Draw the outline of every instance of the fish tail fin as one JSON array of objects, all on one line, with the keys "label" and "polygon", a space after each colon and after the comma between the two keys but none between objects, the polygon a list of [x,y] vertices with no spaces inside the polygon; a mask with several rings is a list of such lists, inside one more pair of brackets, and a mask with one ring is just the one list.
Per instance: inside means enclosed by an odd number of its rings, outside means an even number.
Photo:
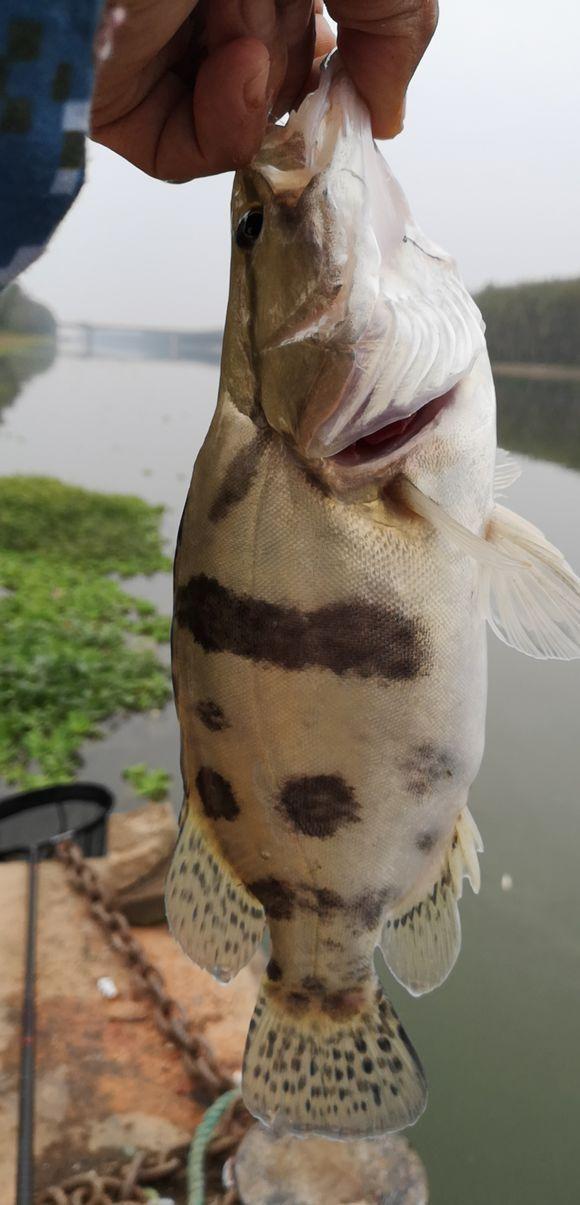
[{"label": "fish tail fin", "polygon": [[337,1137],[382,1135],[413,1125],[425,1108],[427,1093],[424,1069],[393,1008],[374,976],[365,986],[322,996],[300,992],[286,993],[264,979],[251,1023],[244,1059],[243,1096],[249,1111],[264,1123],[280,1132],[311,1133]]}]

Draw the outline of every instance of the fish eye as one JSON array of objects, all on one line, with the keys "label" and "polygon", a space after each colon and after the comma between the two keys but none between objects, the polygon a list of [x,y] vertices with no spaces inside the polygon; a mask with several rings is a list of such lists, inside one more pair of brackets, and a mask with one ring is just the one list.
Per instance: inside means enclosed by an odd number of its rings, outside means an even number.
[{"label": "fish eye", "polygon": [[235,238],[237,246],[244,250],[250,249],[254,246],[258,239],[262,230],[264,214],[263,208],[261,207],[254,207],[245,212],[239,221],[236,229]]}]

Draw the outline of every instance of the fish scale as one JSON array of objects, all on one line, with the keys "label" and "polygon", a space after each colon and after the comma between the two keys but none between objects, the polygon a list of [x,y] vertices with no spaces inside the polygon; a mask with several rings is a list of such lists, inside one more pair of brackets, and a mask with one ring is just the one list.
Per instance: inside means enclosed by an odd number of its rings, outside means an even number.
[{"label": "fish scale", "polygon": [[185,795],[180,834],[167,889],[168,921],[186,952],[224,981],[247,963],[268,925],[272,950],[248,1036],[243,1075],[244,1099],[254,1115],[279,1129],[344,1136],[381,1134],[413,1124],[426,1105],[426,1083],[421,1063],[374,972],[374,951],[380,944],[391,972],[415,995],[443,982],[457,959],[461,938],[458,906],[465,876],[478,891],[481,839],[466,804],[483,752],[486,696],[486,618],[500,637],[534,655],[576,656],[580,651],[580,587],[571,570],[539,532],[494,503],[495,401],[481,320],[451,260],[416,228],[403,195],[373,144],[368,113],[335,60],[286,126],[271,129],[253,166],[235,176],[232,206],[232,272],[217,410],[194,470],[176,553],[172,657],[181,736]]}]

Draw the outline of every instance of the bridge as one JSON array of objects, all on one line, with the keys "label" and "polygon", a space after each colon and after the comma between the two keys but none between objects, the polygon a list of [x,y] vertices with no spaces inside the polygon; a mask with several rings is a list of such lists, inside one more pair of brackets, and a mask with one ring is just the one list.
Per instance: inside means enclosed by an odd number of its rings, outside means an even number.
[{"label": "bridge", "polygon": [[82,358],[87,358],[173,360],[189,360],[215,365],[219,365],[223,331],[215,329],[202,331],[171,329],[137,328],[120,325],[97,325],[82,323],[60,323],[57,329],[58,349],[60,354]]}]

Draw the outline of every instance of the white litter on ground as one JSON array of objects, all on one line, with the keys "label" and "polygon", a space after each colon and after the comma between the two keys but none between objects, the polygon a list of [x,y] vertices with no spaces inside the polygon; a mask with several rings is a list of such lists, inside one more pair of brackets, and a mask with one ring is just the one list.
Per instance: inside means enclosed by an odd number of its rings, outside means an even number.
[{"label": "white litter on ground", "polygon": [[102,976],[97,981],[97,988],[103,997],[110,1000],[118,998],[119,992],[113,979],[107,976]]}]

